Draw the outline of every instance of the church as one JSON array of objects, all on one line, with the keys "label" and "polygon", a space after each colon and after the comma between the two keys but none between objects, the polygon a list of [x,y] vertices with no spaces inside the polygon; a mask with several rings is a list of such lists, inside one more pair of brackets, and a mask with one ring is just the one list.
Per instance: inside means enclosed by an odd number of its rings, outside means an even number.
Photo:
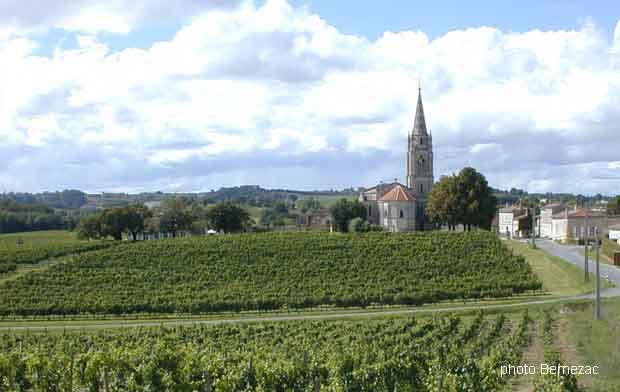
[{"label": "church", "polygon": [[408,143],[406,169],[406,185],[397,182],[389,183],[381,183],[374,187],[365,190],[360,193],[359,200],[367,207],[367,222],[382,226],[385,230],[393,232],[412,231],[428,229],[431,225],[426,218],[425,207],[428,194],[431,190],[434,182],[433,169],[433,158],[432,135],[427,132],[420,87],[419,90],[413,128],[408,135]]}]

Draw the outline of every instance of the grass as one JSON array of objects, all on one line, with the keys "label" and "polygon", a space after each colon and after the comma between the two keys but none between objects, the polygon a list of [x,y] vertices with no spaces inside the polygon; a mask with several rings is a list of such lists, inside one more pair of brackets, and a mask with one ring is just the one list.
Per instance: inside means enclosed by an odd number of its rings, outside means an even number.
[{"label": "grass", "polygon": [[[613,265],[613,256],[614,252],[620,252],[620,246],[617,242],[604,238],[602,242],[600,250],[600,262],[603,263]],[[589,252],[589,256],[590,260],[594,261],[596,256],[596,252],[594,248],[590,248]],[[583,250],[581,253],[584,254]]]},{"label": "grass", "polygon": [[620,298],[603,300],[602,309],[603,319],[598,321],[593,319],[594,311],[593,303],[587,303],[566,305],[560,313],[560,318],[565,321],[567,339],[576,350],[576,365],[596,365],[600,368],[598,376],[587,377],[582,381],[589,386],[588,390],[595,391],[620,391]]},{"label": "grass", "polygon": [[51,230],[49,231],[38,231],[17,233],[5,234],[0,234],[0,245],[11,245],[16,244],[20,239],[24,244],[43,245],[61,242],[71,242],[76,241],[76,234],[73,232],[61,230]]},{"label": "grass", "polygon": [[[591,278],[588,283],[584,282],[584,270],[558,257],[551,255],[543,250],[530,248],[529,244],[526,244],[514,241],[506,241],[507,246],[517,254],[524,256],[543,283],[543,289],[555,296],[563,296],[578,295],[593,292],[595,283],[594,274],[590,273]],[[603,279],[603,287],[614,287]]]}]

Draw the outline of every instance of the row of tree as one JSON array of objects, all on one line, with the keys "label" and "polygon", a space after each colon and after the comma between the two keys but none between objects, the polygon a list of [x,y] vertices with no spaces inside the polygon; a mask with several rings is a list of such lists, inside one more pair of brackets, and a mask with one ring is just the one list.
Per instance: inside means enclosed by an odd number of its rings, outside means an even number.
[{"label": "row of tree", "polygon": [[61,210],[38,204],[20,204],[13,200],[4,198],[0,198],[0,234],[32,231],[41,230],[62,230],[66,229],[71,230],[77,225],[83,213],[78,210]]},{"label": "row of tree", "polygon": [[110,208],[98,214],[91,215],[81,220],[78,226],[78,236],[85,239],[110,238],[121,240],[125,234],[135,241],[140,233],[154,233],[161,232],[170,233],[174,238],[181,232],[204,232],[206,228],[227,232],[236,232],[244,230],[250,222],[250,217],[247,211],[240,206],[230,202],[220,203],[209,208],[187,203],[182,197],[166,198],[160,207],[152,210],[141,204],[134,204],[127,206]]}]

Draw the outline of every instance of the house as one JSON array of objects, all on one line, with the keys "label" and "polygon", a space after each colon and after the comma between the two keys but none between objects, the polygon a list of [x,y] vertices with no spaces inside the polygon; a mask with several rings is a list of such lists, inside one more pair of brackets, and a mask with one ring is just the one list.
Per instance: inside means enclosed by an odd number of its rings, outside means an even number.
[{"label": "house", "polygon": [[553,215],[557,214],[567,209],[568,207],[561,203],[555,203],[543,206],[540,210],[539,235],[541,237],[548,238],[552,238],[553,223],[552,219]]},{"label": "house", "polygon": [[314,230],[333,231],[332,218],[329,209],[321,208],[317,211],[310,212],[305,214],[300,217],[299,226],[306,230]]},{"label": "house", "polygon": [[529,237],[531,226],[531,216],[528,210],[520,207],[512,206],[514,207],[509,207],[501,208],[499,212],[499,221],[498,228],[500,235],[504,235],[511,238]]},{"label": "house", "polygon": [[566,242],[578,242],[587,237],[594,237],[597,233],[601,236],[606,236],[608,233],[608,217],[603,214],[590,211],[578,210],[569,211],[569,209],[565,209],[557,213],[552,216],[552,230],[549,238],[557,241]]}]

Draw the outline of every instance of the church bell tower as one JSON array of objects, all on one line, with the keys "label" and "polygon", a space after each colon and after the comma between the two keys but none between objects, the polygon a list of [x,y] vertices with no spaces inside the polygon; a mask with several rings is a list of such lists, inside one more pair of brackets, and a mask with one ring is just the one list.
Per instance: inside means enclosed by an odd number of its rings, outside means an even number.
[{"label": "church bell tower", "polygon": [[434,180],[433,171],[433,159],[432,134],[428,134],[427,131],[421,95],[421,89],[419,86],[417,104],[413,128],[408,137],[407,170],[407,185],[412,191],[422,209],[425,204],[426,198],[432,188]]}]

